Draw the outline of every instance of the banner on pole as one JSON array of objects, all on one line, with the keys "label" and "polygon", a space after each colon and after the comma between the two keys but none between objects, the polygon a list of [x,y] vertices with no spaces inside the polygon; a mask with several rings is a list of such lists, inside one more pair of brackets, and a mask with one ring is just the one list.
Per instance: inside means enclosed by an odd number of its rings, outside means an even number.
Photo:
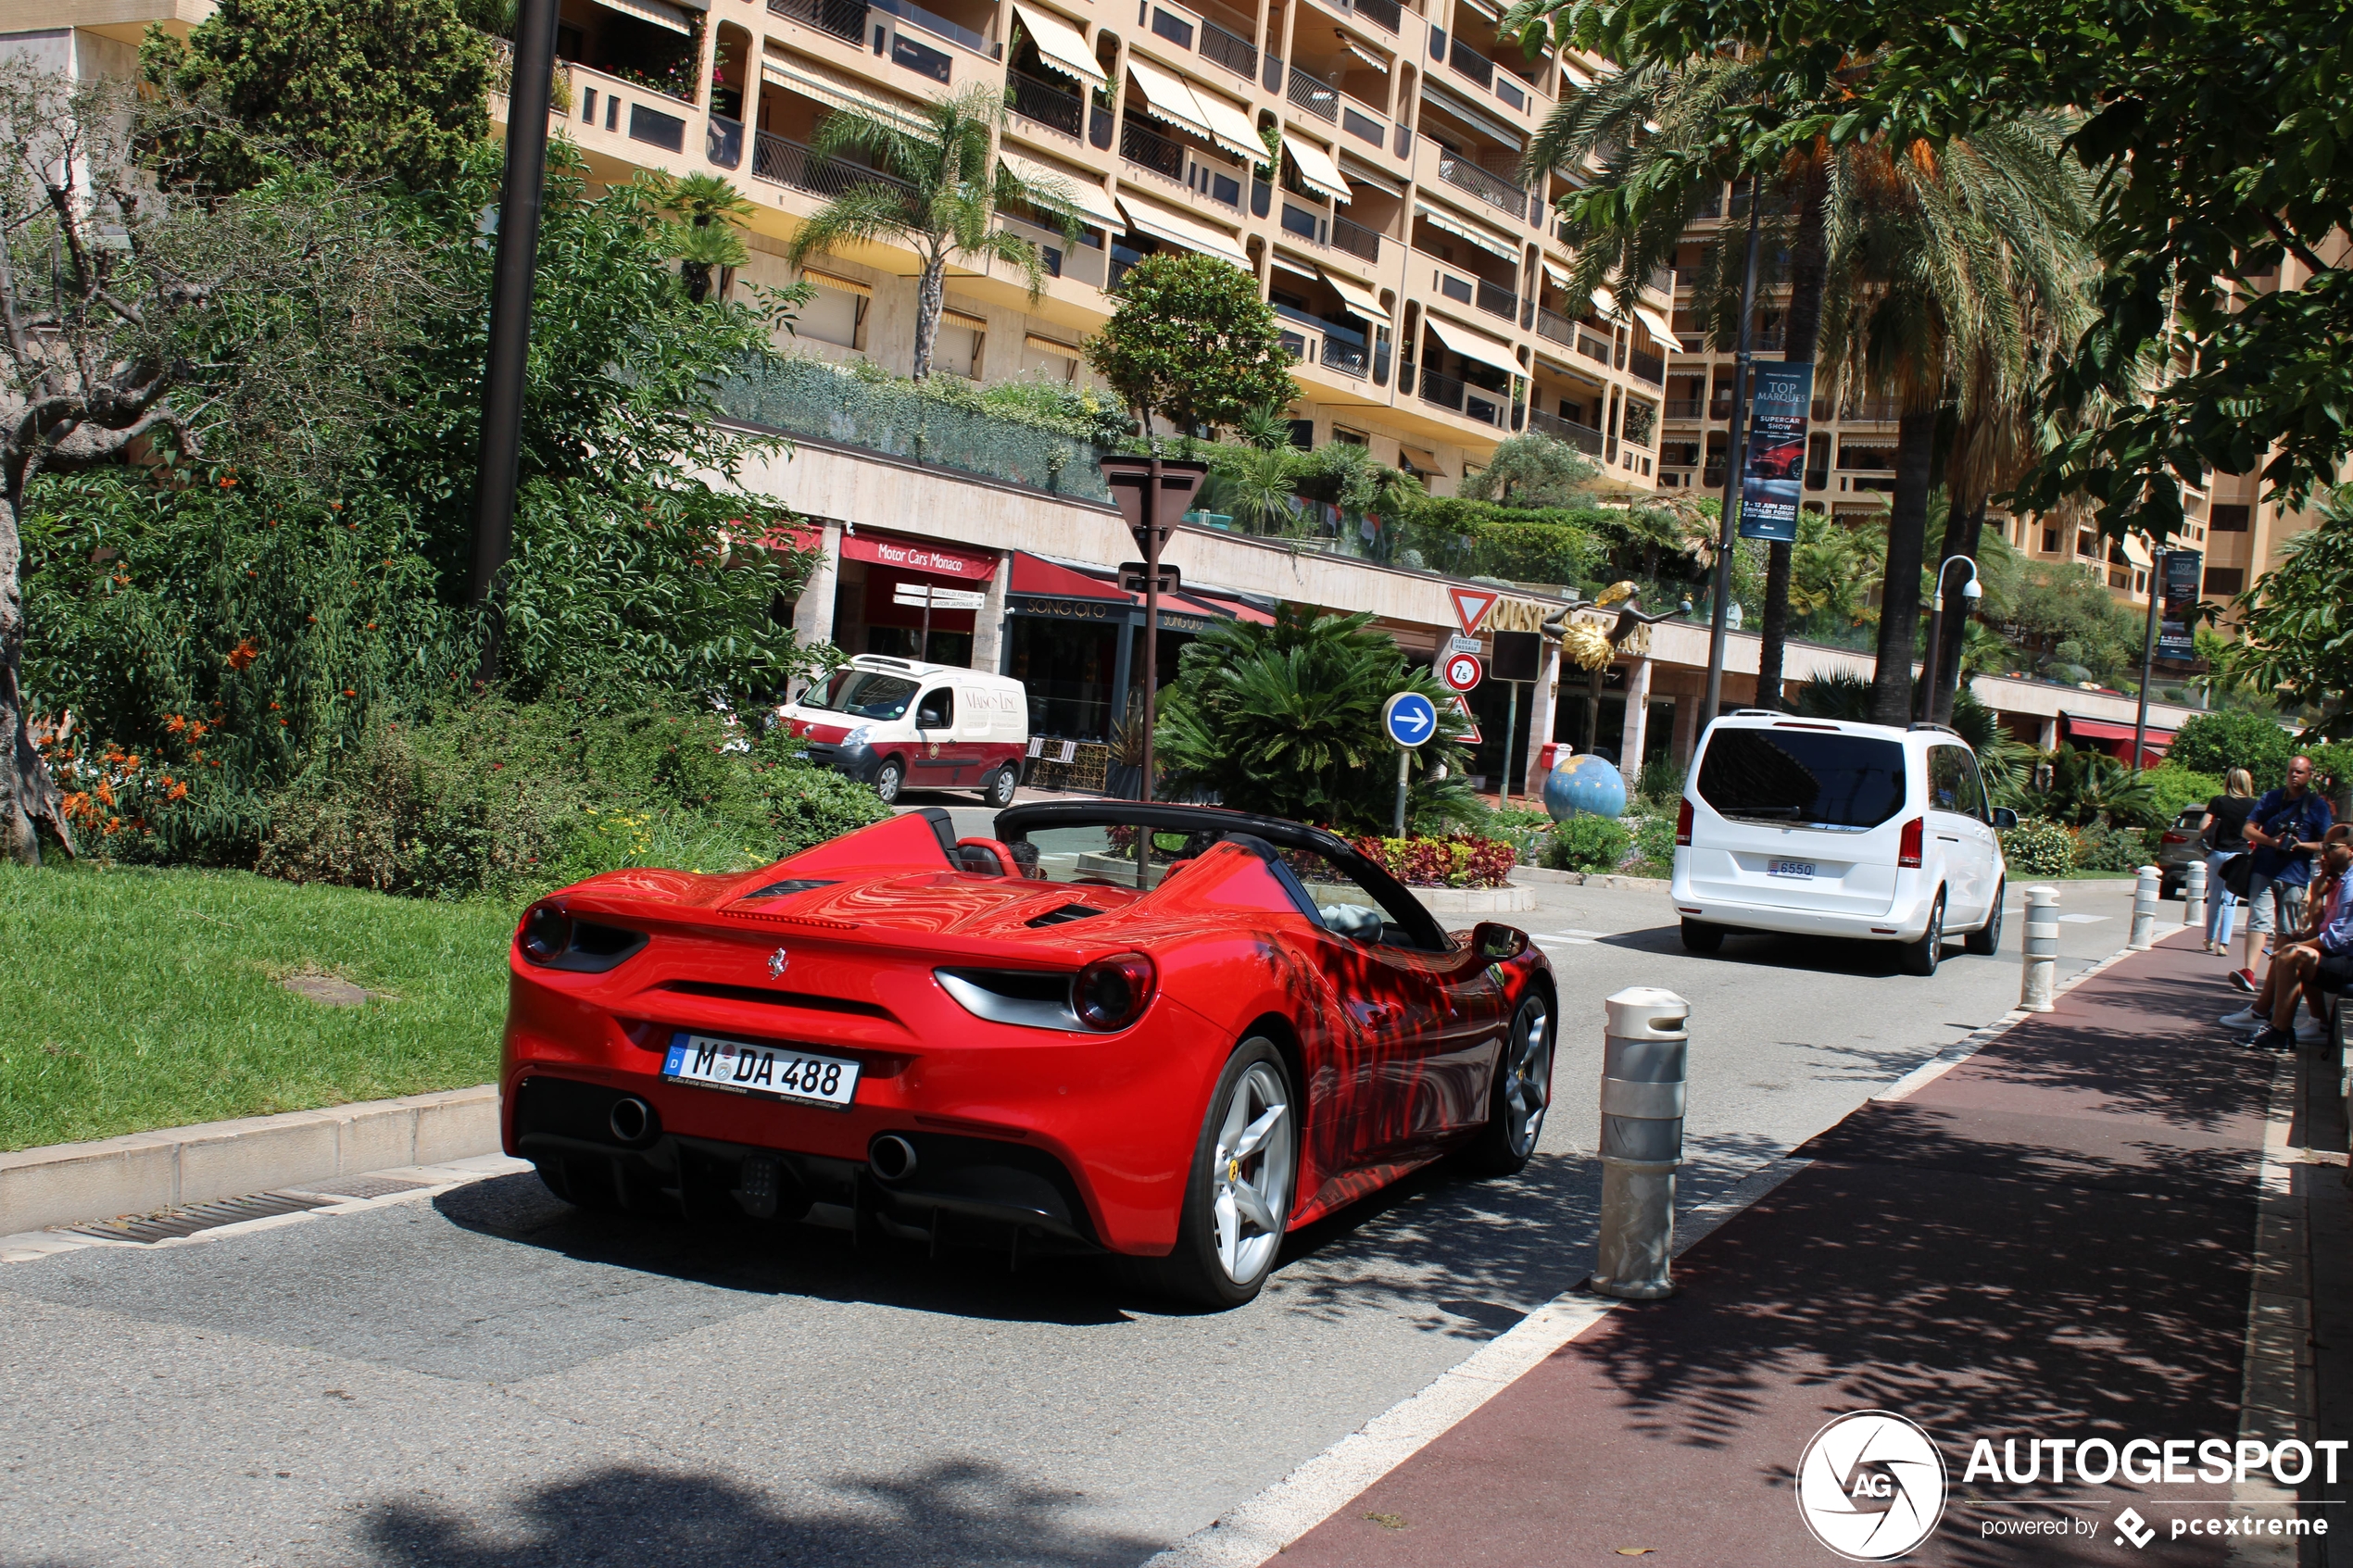
[{"label": "banner on pole", "polygon": [[2202,551],[2170,550],[2163,553],[2158,576],[2162,593],[2158,634],[2155,654],[2158,659],[2187,663],[2197,658],[2195,641],[2196,612],[2201,598]]},{"label": "banner on pole", "polygon": [[1806,460],[1814,365],[1808,362],[1755,365],[1752,373],[1752,409],[1739,507],[1738,533],[1743,538],[1794,542]]}]

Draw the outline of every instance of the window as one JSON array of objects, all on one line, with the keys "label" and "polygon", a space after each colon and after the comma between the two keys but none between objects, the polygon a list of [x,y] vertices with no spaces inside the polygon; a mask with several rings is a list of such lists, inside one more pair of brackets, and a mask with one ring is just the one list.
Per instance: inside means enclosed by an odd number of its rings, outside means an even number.
[{"label": "window", "polygon": [[952,727],[954,716],[953,692],[950,688],[942,687],[925,693],[917,709],[915,726],[920,731],[948,730]]},{"label": "window", "polygon": [[1973,755],[1964,746],[1941,745],[1931,747],[1928,758],[1929,804],[1934,809],[1982,819],[1983,804],[1982,788]]},{"label": "window", "polygon": [[631,138],[675,152],[683,150],[686,126],[684,119],[659,112],[642,104],[631,104],[629,132]]},{"label": "window", "polygon": [[900,33],[892,39],[891,57],[895,63],[944,84],[950,81],[951,57],[945,53],[918,43]]},{"label": "window", "polygon": [[2211,533],[2245,533],[2249,532],[2252,508],[2246,504],[2216,504],[2211,507],[2208,523]]},{"label": "window", "polygon": [[2087,531],[2078,533],[2076,539],[2076,551],[2079,556],[2096,558],[2097,553],[2097,541],[2095,535]]},{"label": "window", "polygon": [[942,315],[934,346],[933,369],[970,379],[977,379],[983,332],[950,316]]},{"label": "window", "polygon": [[836,672],[821,692],[813,690],[801,697],[801,707],[836,711],[856,719],[894,721],[903,716],[917,689],[916,684],[903,678],[869,671],[846,670]]},{"label": "window", "polygon": [[2244,568],[2209,567],[2204,572],[2203,592],[2208,595],[2221,596],[2236,595],[2244,591],[2246,575]]},{"label": "window", "polygon": [[2059,550],[2057,529],[2046,527],[2042,532],[2042,548],[2045,553],[2055,554]]},{"label": "window", "polygon": [[1906,789],[1904,747],[1896,741],[1778,725],[1771,728],[1718,729],[1702,758],[1698,787],[1701,797],[1726,818],[1852,830],[1869,829],[1893,818],[1904,804]]},{"label": "window", "polygon": [[860,331],[869,300],[846,291],[814,284],[812,299],[801,308],[795,321],[799,336],[854,349],[860,346]]}]

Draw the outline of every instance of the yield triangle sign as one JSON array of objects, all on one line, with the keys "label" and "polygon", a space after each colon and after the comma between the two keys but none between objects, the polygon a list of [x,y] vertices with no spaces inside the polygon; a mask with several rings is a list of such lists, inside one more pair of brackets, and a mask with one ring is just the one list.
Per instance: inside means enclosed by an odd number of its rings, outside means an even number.
[{"label": "yield triangle sign", "polygon": [[[1476,746],[1484,741],[1477,718],[1464,694],[1456,692],[1450,694],[1454,706],[1468,727],[1460,739],[1460,744]],[[1490,596],[1491,605],[1493,596]]]},{"label": "yield triangle sign", "polygon": [[1466,635],[1476,635],[1480,626],[1500,597],[1496,592],[1473,587],[1454,586],[1449,589],[1450,599],[1459,622]]}]

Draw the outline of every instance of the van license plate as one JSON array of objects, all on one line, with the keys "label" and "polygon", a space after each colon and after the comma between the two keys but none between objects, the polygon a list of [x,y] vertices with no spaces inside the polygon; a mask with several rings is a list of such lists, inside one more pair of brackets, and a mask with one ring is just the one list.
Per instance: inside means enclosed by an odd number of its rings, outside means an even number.
[{"label": "van license plate", "polygon": [[1816,862],[1777,859],[1768,861],[1766,872],[1771,876],[1802,879],[1812,879],[1817,873]]}]

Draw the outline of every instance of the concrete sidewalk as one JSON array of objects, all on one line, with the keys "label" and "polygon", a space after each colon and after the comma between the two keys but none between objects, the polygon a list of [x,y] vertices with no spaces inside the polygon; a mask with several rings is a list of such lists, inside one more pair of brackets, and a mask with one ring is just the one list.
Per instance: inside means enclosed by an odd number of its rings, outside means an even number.
[{"label": "concrete sidewalk", "polygon": [[[2016,1441],[2022,1472],[2031,1439],[2311,1439],[2314,1385],[2299,1193],[2343,1195],[2335,1171],[2297,1162],[2288,1141],[2313,1119],[2300,1108],[2296,1062],[2246,1050],[2212,1022],[2233,1003],[2189,934],[2119,963],[1901,1100],[1874,1100],[1796,1153],[1810,1163],[1684,1255],[1675,1299],[1617,1308],[1296,1541],[1279,1558],[1288,1567],[1592,1563],[1623,1554],[1662,1563],[1833,1563],[1801,1518],[1793,1480],[1810,1436],[1837,1415],[1874,1408],[1906,1416],[1934,1437],[1948,1471],[1943,1524],[1905,1558],[1922,1562],[2296,1562],[2298,1544],[2286,1535],[2213,1538],[2206,1524],[2293,1517],[2296,1493],[2259,1469],[2244,1481],[2155,1484],[2020,1483],[1965,1472],[1977,1440]],[[2353,1496],[2351,1461],[2335,1487],[2307,1484],[2305,1516],[2353,1532],[2353,1508],[2318,1500]],[[2316,1562],[2353,1546],[2307,1537],[2304,1560]],[[2145,1549],[2126,1544],[2125,1509],[2148,1521]]]}]

